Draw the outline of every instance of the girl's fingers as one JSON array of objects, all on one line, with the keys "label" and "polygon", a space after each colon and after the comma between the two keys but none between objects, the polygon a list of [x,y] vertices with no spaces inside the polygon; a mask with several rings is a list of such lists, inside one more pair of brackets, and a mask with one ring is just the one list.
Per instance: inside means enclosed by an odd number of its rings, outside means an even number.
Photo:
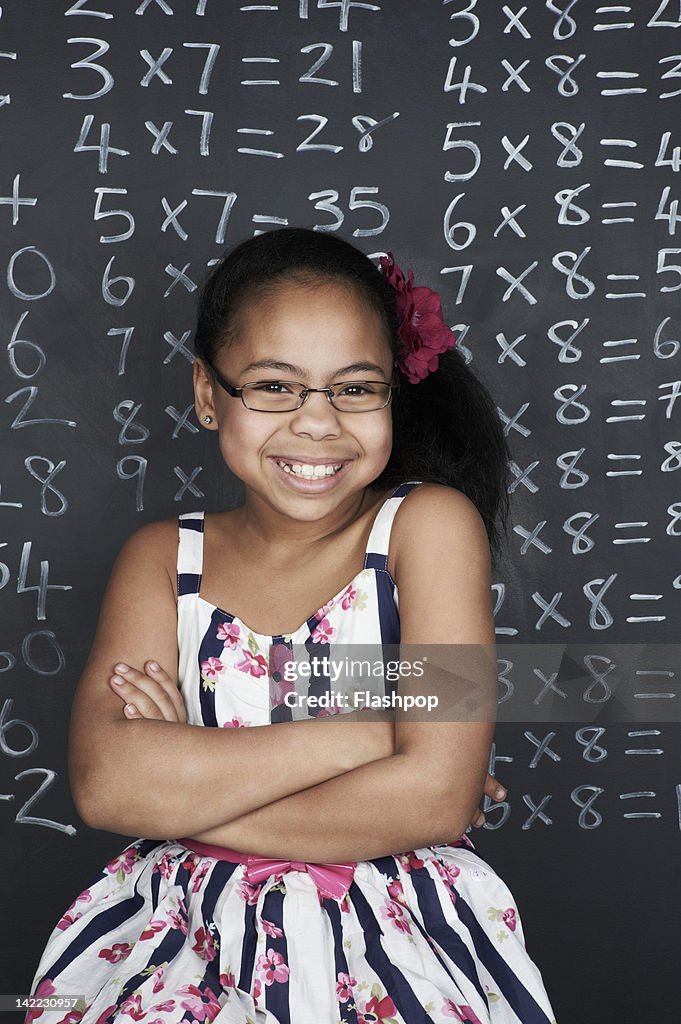
[{"label": "girl's fingers", "polygon": [[503,786],[493,776],[488,773],[483,788],[484,793],[491,799],[499,801],[503,800],[506,796],[507,792]]},{"label": "girl's fingers", "polygon": [[[159,667],[153,670],[147,662],[150,676],[119,662],[115,667],[115,671],[110,680],[112,687],[126,704],[131,704],[135,707],[138,717],[175,722],[186,722],[186,713],[178,691],[165,672]],[[135,717],[134,713],[126,711],[126,717]]]},{"label": "girl's fingers", "polygon": [[148,661],[145,665],[148,674],[153,678],[159,682],[168,696],[175,710],[176,718],[172,720],[175,720],[186,724],[186,710],[183,698],[177,686],[163,668],[154,661]]}]

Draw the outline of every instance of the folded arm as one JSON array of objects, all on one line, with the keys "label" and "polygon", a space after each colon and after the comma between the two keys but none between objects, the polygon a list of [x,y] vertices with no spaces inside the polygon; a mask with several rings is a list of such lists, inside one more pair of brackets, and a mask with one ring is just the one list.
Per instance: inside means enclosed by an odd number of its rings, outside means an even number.
[{"label": "folded arm", "polygon": [[362,721],[356,711],[353,722],[338,722],[333,717],[239,729],[206,728],[178,721],[126,720],[121,716],[121,696],[110,683],[114,665],[121,661],[132,667],[143,664],[153,655],[161,665],[174,667],[169,674],[176,701],[181,698],[177,690],[177,614],[173,583],[166,567],[177,542],[177,521],[165,521],[141,527],[123,546],[115,564],[102,605],[95,640],[75,694],[69,732],[69,775],[74,802],[84,821],[91,826],[126,835],[160,838],[184,836],[228,822],[264,805],[334,777],[393,752],[393,729],[390,722]]},{"label": "folded arm", "polygon": [[[401,638],[400,660],[412,661],[411,656],[425,649],[434,662],[414,691],[439,697],[438,707],[427,721],[425,713],[398,716],[395,726],[395,753],[261,808],[229,823],[193,836],[200,841],[260,855],[321,862],[368,859],[458,839],[470,824],[486,785],[488,760],[496,716],[497,674],[490,586],[489,548],[483,522],[474,506],[461,493],[436,485],[426,491],[416,491],[401,525],[413,543],[400,547],[396,570],[400,604]],[[400,683],[400,692],[405,693],[409,683]]]}]

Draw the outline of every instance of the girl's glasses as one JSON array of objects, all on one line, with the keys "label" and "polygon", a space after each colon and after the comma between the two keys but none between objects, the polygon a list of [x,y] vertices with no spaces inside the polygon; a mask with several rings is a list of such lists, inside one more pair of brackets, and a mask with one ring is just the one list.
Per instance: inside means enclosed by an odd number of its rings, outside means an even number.
[{"label": "girl's glasses", "polygon": [[387,406],[391,399],[393,389],[399,389],[399,384],[390,384],[380,381],[347,381],[336,384],[332,387],[319,389],[305,387],[302,383],[285,381],[264,381],[247,383],[241,387],[235,387],[229,384],[210,363],[204,360],[215,379],[231,397],[240,397],[245,407],[254,411],[273,412],[284,412],[293,411],[301,407],[311,392],[324,392],[335,409],[342,412],[365,412],[379,410]]}]

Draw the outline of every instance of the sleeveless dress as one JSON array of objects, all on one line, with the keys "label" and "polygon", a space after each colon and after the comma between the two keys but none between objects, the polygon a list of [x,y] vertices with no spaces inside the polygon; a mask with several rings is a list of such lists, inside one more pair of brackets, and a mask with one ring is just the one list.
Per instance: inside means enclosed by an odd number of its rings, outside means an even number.
[{"label": "sleeveless dress", "polygon": [[[65,912],[49,938],[33,980],[32,996],[82,995],[85,999],[67,1013],[28,1010],[26,1024],[42,1016],[41,1024],[173,1023],[238,1024],[556,1024],[540,972],[527,953],[519,912],[509,889],[464,835],[459,841],[359,862],[351,868],[283,862],[252,877],[246,865],[204,853],[224,848],[185,845],[180,839],[134,841],[102,869]],[[178,582],[179,681],[190,724],[224,728],[256,726],[291,719],[284,669],[294,649],[306,656],[327,654],[336,643],[399,644],[398,594],[387,567],[391,525],[401,501],[420,480],[401,484],[383,503],[372,525],[362,571],[291,635],[260,636],[234,615],[211,605],[199,596],[202,569],[204,512],[179,515]],[[338,893],[332,869],[346,873]],[[309,683],[319,691],[329,682],[318,678]]]}]

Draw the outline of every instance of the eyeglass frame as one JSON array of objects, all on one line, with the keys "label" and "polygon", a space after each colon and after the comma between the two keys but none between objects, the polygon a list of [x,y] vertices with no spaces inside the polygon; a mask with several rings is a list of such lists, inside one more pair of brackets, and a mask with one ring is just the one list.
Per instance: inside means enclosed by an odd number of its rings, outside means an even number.
[{"label": "eyeglass frame", "polygon": [[[393,390],[399,391],[399,383],[391,384],[385,381],[352,380],[344,381],[327,388],[307,388],[302,382],[278,380],[266,381],[252,381],[240,387],[236,387],[228,383],[208,360],[204,358],[204,362],[219,385],[232,397],[240,397],[243,405],[250,411],[256,411],[270,413],[282,413],[296,411],[301,408],[311,392],[325,392],[329,402],[336,411],[358,413],[369,411],[380,411],[385,408],[391,403]],[[277,409],[257,410],[252,409],[246,405],[243,396],[244,389],[252,384],[292,384],[299,385],[302,389],[298,397],[299,403],[294,409],[284,410]],[[388,397],[384,405],[375,409],[365,410],[340,410],[335,406],[333,401],[335,389],[348,384],[361,384],[364,383],[379,383],[389,388]]]}]

